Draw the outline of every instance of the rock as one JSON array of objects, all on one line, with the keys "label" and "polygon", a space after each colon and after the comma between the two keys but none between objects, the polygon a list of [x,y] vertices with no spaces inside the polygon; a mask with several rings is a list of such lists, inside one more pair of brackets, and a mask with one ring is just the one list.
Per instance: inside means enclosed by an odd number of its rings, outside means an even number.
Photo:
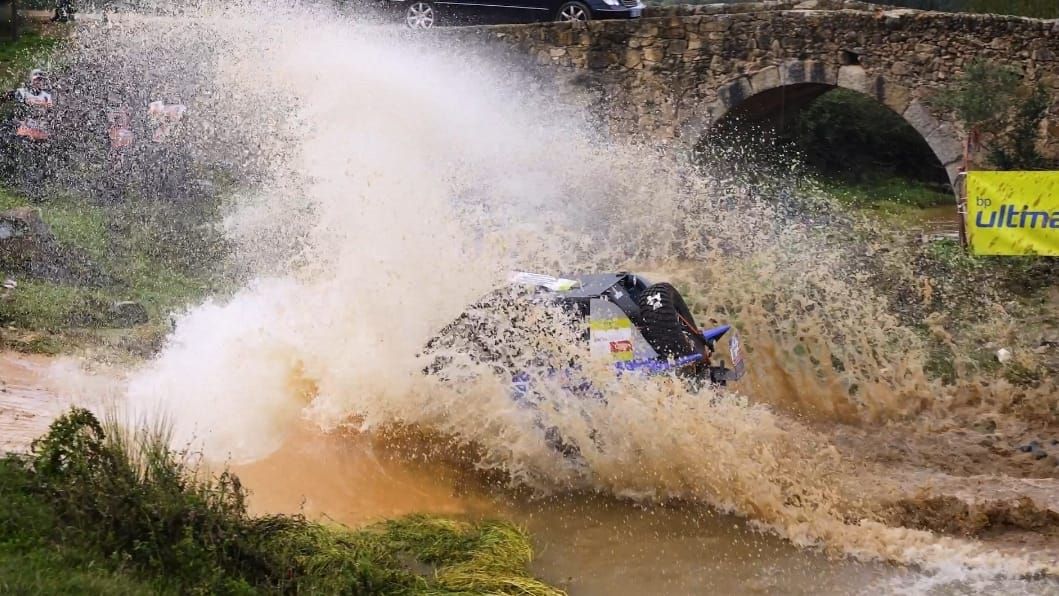
[{"label": "rock", "polygon": [[769,90],[780,86],[780,70],[776,67],[768,67],[752,75],[750,80],[752,89],[757,93]]},{"label": "rock", "polygon": [[913,71],[912,67],[909,63],[905,61],[900,60],[893,63],[891,67],[891,72],[896,75],[901,76],[905,76],[911,74]]},{"label": "rock", "polygon": [[19,207],[0,212],[0,270],[10,273],[18,273],[37,278],[60,283],[75,282],[89,285],[106,281],[100,271],[85,254],[62,246],[56,239],[51,229],[42,218],[39,210],[31,207]]},{"label": "rock", "polygon": [[113,304],[110,308],[108,313],[107,322],[109,326],[126,328],[148,323],[149,318],[146,308],[140,303],[132,301],[121,301]]},{"label": "rock", "polygon": [[[1041,447],[1040,442],[1036,440],[1033,440],[1028,443],[1017,447],[1016,449],[1021,452],[1030,454],[1035,460],[1041,460],[1048,457],[1048,453]],[[1053,440],[1052,445],[1059,444],[1059,442]]]},{"label": "rock", "polygon": [[634,49],[627,49],[623,61],[623,65],[627,68],[634,68],[639,67],[642,63],[642,57],[640,52]]},{"label": "rock", "polygon": [[0,212],[0,269],[11,272],[18,272],[43,277],[50,277],[46,274],[52,269],[61,265],[59,261],[58,246],[50,227],[44,222],[38,210],[30,207],[20,207]]},{"label": "rock", "polygon": [[986,418],[975,422],[972,428],[977,431],[983,434],[991,434],[995,432],[998,425],[994,419]]},{"label": "rock", "polygon": [[995,354],[997,361],[1001,363],[1005,363],[1011,360],[1012,356],[1011,351],[1005,348],[1000,348]]},{"label": "rock", "polygon": [[1017,450],[1024,453],[1029,453],[1035,450],[1035,449],[1039,449],[1039,443],[1036,441],[1032,441],[1028,443],[1017,447]]},{"label": "rock", "polygon": [[1043,49],[1035,50],[1032,55],[1033,59],[1039,61],[1051,61],[1055,60],[1055,55],[1050,49]]},{"label": "rock", "polygon": [[856,65],[848,65],[839,68],[838,79],[838,86],[864,93],[868,93],[868,84],[866,72],[863,67]]},{"label": "rock", "polygon": [[916,100],[911,102],[903,114],[905,120],[917,130],[922,136],[927,137],[940,125],[929,111],[920,101]]},{"label": "rock", "polygon": [[0,213],[0,240],[8,240],[14,238],[32,238],[40,240],[54,240],[51,229],[43,220],[39,211],[31,207],[16,207]]},{"label": "rock", "polygon": [[643,60],[649,62],[660,62],[664,56],[663,48],[656,46],[651,47],[648,47],[643,50]]},{"label": "rock", "polygon": [[948,164],[962,157],[964,148],[960,136],[952,126],[947,123],[943,123],[936,128],[926,139],[928,144],[942,163],[943,164]]}]

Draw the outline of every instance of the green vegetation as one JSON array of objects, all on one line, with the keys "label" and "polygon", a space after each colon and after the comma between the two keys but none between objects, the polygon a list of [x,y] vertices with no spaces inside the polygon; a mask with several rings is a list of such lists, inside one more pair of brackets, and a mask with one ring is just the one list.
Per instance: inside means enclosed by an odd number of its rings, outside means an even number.
[{"label": "green vegetation", "polygon": [[947,175],[925,140],[901,117],[873,98],[857,92],[839,88],[825,93],[784,123],[778,134],[788,139],[811,167],[826,178],[838,179],[864,186],[874,186],[875,182],[897,177],[935,184],[938,192],[947,180]]},{"label": "green vegetation", "polygon": [[[946,172],[925,140],[904,119],[871,97],[840,88],[828,91],[798,110],[787,113],[782,119],[768,118],[748,122],[737,112],[721,121],[718,130],[700,149],[703,160],[709,164],[712,172],[733,171],[734,175],[752,178],[747,182],[755,186],[766,185],[785,180],[812,180],[810,191],[820,188],[846,205],[886,212],[904,212],[955,203]],[[741,169],[738,164],[748,162],[754,166]],[[790,195],[780,191],[768,194]]]},{"label": "green vegetation", "polygon": [[857,183],[848,183],[834,179],[822,181],[824,190],[844,204],[855,207],[869,208],[887,212],[906,213],[909,208],[920,209],[946,205],[952,205],[955,209],[955,198],[952,192],[938,187],[895,176],[876,178]]},{"label": "green vegetation", "polygon": [[60,38],[49,34],[45,34],[31,23],[26,23],[20,32],[18,39],[14,41],[0,42],[0,84],[4,90],[12,89],[19,83],[25,80],[30,70],[34,67],[46,61],[48,57],[59,44]]},{"label": "green vegetation", "polygon": [[1030,170],[1049,169],[1055,165],[1041,155],[1035,146],[1040,124],[1046,115],[1050,102],[1047,94],[1041,86],[1029,86],[1015,69],[977,60],[969,65],[963,75],[949,87],[935,96],[932,102],[936,107],[951,110],[974,134],[985,133],[993,136],[989,158],[993,165],[1002,170]]},{"label": "green vegetation", "polygon": [[1002,14],[1050,19],[1059,17],[1059,5],[1053,0],[886,0],[882,1],[868,0],[880,4],[912,8],[924,10]]},{"label": "green vegetation", "polygon": [[217,216],[216,209],[198,209],[193,213],[178,213],[171,205],[134,202],[98,206],[71,195],[55,195],[36,205],[23,196],[0,191],[0,211],[26,205],[39,209],[43,220],[51,229],[59,245],[71,255],[80,255],[99,269],[89,278],[70,284],[15,275],[20,285],[0,302],[0,324],[27,330],[56,332],[68,327],[105,327],[107,312],[113,302],[128,300],[139,302],[146,308],[152,321],[159,321],[168,313],[223,285],[216,273],[215,263],[223,259],[224,247],[220,234],[210,220]]},{"label": "green vegetation", "polygon": [[1036,145],[1040,124],[1047,114],[1050,103],[1049,97],[1042,86],[1038,85],[1030,92],[1029,96],[1017,105],[1011,117],[1010,127],[1003,138],[1003,142],[991,148],[989,159],[999,170],[1048,170],[1057,167],[1055,163],[1045,158],[1037,149]]},{"label": "green vegetation", "polygon": [[[1002,14],[1050,19],[1059,18],[1059,4],[1052,0],[866,0],[867,2],[886,6],[893,6],[934,11]],[[758,2],[762,0],[650,0],[649,4],[659,6],[686,4],[694,5],[705,4],[735,4],[749,2]]]},{"label": "green vegetation", "polygon": [[1019,87],[1021,75],[1013,69],[978,60],[969,64],[963,75],[948,88],[936,96],[932,102],[936,107],[952,110],[961,121],[968,126],[982,132],[995,133],[1004,130],[1007,115],[1016,101],[1015,90]]},{"label": "green vegetation", "polygon": [[74,409],[54,422],[46,435],[34,443],[31,456],[0,458],[0,593],[171,594],[204,593],[243,594],[268,593],[359,594],[477,594],[561,595],[560,591],[531,578],[525,570],[532,553],[525,533],[508,523],[488,521],[475,523],[417,515],[379,523],[359,530],[317,523],[300,516],[251,517],[246,511],[246,493],[235,476],[225,471],[216,477],[191,464],[190,455],[170,452],[164,425],[131,435],[112,425],[103,425],[87,410]]}]

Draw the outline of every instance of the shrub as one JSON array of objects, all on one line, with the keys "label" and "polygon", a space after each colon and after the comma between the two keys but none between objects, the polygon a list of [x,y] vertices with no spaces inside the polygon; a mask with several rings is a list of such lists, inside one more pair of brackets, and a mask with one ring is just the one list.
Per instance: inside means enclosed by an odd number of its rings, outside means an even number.
[{"label": "shrub", "polygon": [[[300,516],[251,517],[246,510],[246,494],[237,477],[226,471],[214,476],[194,464],[190,454],[170,451],[166,424],[129,434],[112,424],[104,425],[88,410],[74,409],[55,421],[46,435],[33,444],[31,457],[0,459],[0,494],[7,508],[0,514],[0,592],[7,586],[26,586],[19,567],[8,562],[13,555],[48,570],[44,575],[61,584],[30,583],[39,588],[59,586],[70,591],[135,592],[148,585],[151,591],[182,593],[339,593],[350,594],[473,593],[555,595],[561,592],[526,575],[532,552],[524,532],[505,522],[474,523],[419,515],[383,522],[357,531],[317,523]],[[433,574],[416,573],[426,566]]]}]

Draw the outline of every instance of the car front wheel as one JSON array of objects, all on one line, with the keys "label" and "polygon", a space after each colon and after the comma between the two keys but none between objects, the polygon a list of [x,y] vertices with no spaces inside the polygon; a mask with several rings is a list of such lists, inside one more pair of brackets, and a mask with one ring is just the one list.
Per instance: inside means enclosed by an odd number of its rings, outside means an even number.
[{"label": "car front wheel", "polygon": [[419,0],[413,0],[408,7],[405,13],[405,20],[408,27],[414,29],[428,29],[434,27],[436,20],[436,10],[432,3]]},{"label": "car front wheel", "polygon": [[591,12],[587,5],[580,2],[567,2],[561,6],[557,14],[557,21],[562,22],[585,22],[591,20]]}]

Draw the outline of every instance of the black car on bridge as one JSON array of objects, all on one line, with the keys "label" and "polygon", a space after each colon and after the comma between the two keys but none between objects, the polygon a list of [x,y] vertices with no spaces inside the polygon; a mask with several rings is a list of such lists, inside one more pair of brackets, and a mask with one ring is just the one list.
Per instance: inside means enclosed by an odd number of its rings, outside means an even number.
[{"label": "black car on bridge", "polygon": [[379,0],[388,8],[398,10],[408,28],[424,29],[444,24],[455,25],[532,22],[555,20],[563,22],[584,21],[599,19],[627,19],[638,18],[643,14],[644,5],[642,0]]}]

